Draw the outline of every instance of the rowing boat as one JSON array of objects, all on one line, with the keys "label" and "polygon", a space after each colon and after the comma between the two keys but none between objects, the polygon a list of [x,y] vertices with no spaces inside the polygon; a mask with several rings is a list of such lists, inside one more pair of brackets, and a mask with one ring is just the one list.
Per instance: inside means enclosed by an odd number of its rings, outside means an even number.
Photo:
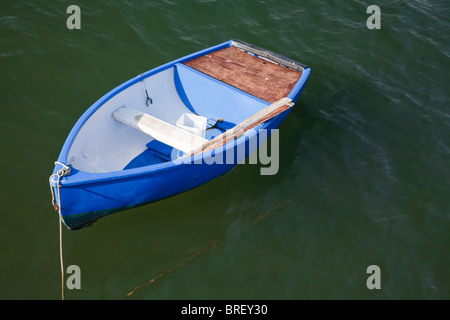
[{"label": "rowing boat", "polygon": [[[95,221],[112,213],[160,200],[192,189],[225,174],[242,162],[263,143],[265,139],[253,139],[266,129],[267,136],[283,122],[298,99],[305,86],[311,69],[303,64],[275,53],[239,40],[231,40],[175,60],[138,75],[107,93],[86,110],[71,130],[62,148],[50,179],[50,186],[53,204],[65,225],[73,230],[88,226]],[[225,161],[230,153],[233,161]]]}]

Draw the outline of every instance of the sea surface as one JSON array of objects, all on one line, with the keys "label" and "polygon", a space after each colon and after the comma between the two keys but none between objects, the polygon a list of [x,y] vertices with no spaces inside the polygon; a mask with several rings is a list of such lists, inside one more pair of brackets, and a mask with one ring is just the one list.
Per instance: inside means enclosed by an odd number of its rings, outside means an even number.
[{"label": "sea surface", "polygon": [[[280,128],[280,163],[277,175],[260,175],[260,165],[240,165],[230,173],[200,187],[162,201],[109,216],[78,232],[62,229],[64,266],[79,266],[81,289],[65,289],[65,299],[265,299],[288,300],[313,299],[450,299],[450,1],[274,1],[174,1],[80,1],[20,1],[2,0],[0,4],[0,144],[1,148],[0,211],[0,299],[61,300],[61,274],[59,256],[59,219],[52,206],[48,179],[63,144],[73,125],[86,109],[107,92],[136,75],[180,57],[231,39],[240,39],[309,65],[312,72],[301,98]],[[80,29],[68,29],[69,5],[80,6]],[[372,4],[380,8],[380,29],[369,29],[366,23],[375,21],[366,10]],[[368,288],[375,282],[381,288]],[[373,273],[369,266],[379,266]]]}]

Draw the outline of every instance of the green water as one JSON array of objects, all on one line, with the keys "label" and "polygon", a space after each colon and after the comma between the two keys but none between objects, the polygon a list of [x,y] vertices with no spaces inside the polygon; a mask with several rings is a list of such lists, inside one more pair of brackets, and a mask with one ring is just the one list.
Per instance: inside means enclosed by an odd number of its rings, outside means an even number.
[{"label": "green water", "polygon": [[[450,201],[448,195],[450,187],[450,59],[450,4],[446,1],[279,1],[74,1],[2,1],[0,5],[0,138],[1,144],[0,299],[61,299],[58,218],[51,205],[48,178],[69,131],[84,111],[105,93],[138,74],[195,51],[235,38],[258,45],[309,65],[313,72],[300,100],[280,129],[280,170],[275,176],[261,176],[257,165],[242,165],[232,172],[195,190],[146,206],[115,214],[79,231],[63,230],[64,266],[77,265],[81,270],[81,290],[66,290],[66,299],[119,299],[141,285],[128,299],[450,299]],[[73,3],[81,8],[81,30],[68,30],[66,8]],[[368,30],[366,8],[373,3],[381,8],[381,29]],[[381,289],[368,290],[366,283],[368,265],[379,265]]]}]

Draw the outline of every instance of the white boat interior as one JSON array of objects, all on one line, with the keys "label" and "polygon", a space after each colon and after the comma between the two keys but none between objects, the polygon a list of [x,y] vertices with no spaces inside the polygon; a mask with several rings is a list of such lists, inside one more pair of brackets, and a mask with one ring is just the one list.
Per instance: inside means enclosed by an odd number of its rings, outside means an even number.
[{"label": "white boat interior", "polygon": [[99,107],[84,123],[79,125],[67,154],[67,161],[76,169],[90,173],[111,172],[170,161],[181,156],[201,144],[212,139],[271,104],[288,95],[302,75],[302,69],[296,65],[291,68],[233,47],[227,47],[182,63],[176,63],[146,77],[142,75],[135,83],[123,90],[124,85],[118,87],[117,93]]},{"label": "white boat interior", "polygon": [[[110,172],[169,161],[181,156],[186,152],[220,134],[266,106],[263,101],[184,65],[178,65],[157,73],[134,84],[115,95],[96,110],[81,127],[73,141],[68,153],[68,161],[75,169],[92,173]],[[226,119],[218,127],[217,124],[219,118]]]}]

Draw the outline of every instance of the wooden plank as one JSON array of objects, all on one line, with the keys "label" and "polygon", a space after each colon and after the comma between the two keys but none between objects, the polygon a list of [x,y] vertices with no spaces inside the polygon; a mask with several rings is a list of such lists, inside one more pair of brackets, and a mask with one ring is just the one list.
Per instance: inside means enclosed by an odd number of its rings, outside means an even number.
[{"label": "wooden plank", "polygon": [[258,125],[263,123],[279,114],[292,107],[293,105],[292,103],[281,106],[280,108],[279,108],[269,113],[261,119],[252,123],[246,127],[230,135],[225,137],[220,141],[214,144],[209,146],[201,152],[205,152],[219,147],[226,144],[232,140],[238,138],[242,135],[247,131],[257,126]]},{"label": "wooden plank", "polygon": [[151,136],[155,139],[182,151],[187,153],[192,151],[194,149],[200,147],[209,141],[192,133],[178,127],[135,109],[125,106],[124,106],[113,112],[114,119],[137,129]]},{"label": "wooden plank", "polygon": [[245,132],[258,125],[270,119],[293,106],[293,104],[289,98],[283,98],[256,113],[231,129],[228,130],[223,133],[210,141],[209,141],[198,147],[182,157],[183,158],[214,149],[223,145],[235,138],[239,137],[241,135]]},{"label": "wooden plank", "polygon": [[268,60],[259,58],[233,47],[229,47],[189,61],[184,64],[217,79],[264,100],[273,103],[284,97],[288,96],[302,75],[302,72],[281,66]]}]

